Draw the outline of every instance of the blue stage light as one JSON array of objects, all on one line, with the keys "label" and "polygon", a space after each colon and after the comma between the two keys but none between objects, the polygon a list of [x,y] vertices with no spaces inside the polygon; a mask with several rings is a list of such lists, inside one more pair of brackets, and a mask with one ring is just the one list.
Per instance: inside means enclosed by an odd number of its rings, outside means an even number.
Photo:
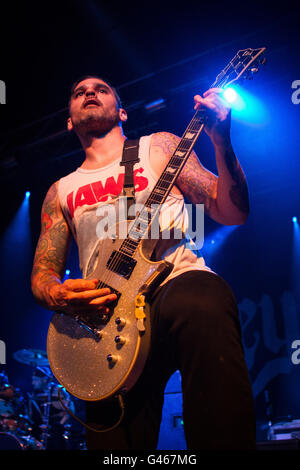
[{"label": "blue stage light", "polygon": [[70,275],[70,271],[68,268],[65,272],[65,273],[67,276]]},{"label": "blue stage light", "polygon": [[297,217],[294,216],[292,219],[293,222],[296,223],[297,223],[298,220]]},{"label": "blue stage light", "polygon": [[260,126],[266,124],[269,118],[269,114],[268,111],[262,102],[255,96],[242,87],[237,84],[233,84],[224,89],[222,95],[225,101],[229,104],[232,111],[232,115],[233,119],[244,122],[250,125]]},{"label": "blue stage light", "polygon": [[26,191],[25,196],[27,199],[29,198],[31,194],[30,191]]},{"label": "blue stage light", "polygon": [[223,95],[225,99],[228,103],[232,103],[235,102],[238,96],[236,91],[233,88],[229,87],[224,90]]}]

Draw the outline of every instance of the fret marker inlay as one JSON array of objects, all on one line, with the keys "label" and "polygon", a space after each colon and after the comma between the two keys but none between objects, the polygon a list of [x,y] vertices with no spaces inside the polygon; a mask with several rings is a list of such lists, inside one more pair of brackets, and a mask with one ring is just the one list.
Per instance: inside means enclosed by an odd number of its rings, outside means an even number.
[{"label": "fret marker inlay", "polygon": [[186,132],[186,135],[185,133],[184,138],[189,139],[189,140],[194,138],[195,134],[196,133]]},{"label": "fret marker inlay", "polygon": [[186,153],[187,152],[183,152],[178,150],[175,152],[175,156],[176,155],[180,157],[184,156]]}]

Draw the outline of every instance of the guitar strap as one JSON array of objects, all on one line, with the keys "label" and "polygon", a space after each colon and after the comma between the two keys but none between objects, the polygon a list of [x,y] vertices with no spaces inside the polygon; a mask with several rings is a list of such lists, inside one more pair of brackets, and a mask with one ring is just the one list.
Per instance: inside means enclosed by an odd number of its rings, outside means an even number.
[{"label": "guitar strap", "polygon": [[[133,168],[134,164],[140,161],[138,156],[139,148],[139,139],[131,140],[126,139],[124,143],[122,158],[120,165],[125,166],[125,170],[124,183],[122,192],[123,196],[127,198],[127,214],[129,211],[131,205],[135,203],[135,194],[133,172]],[[127,220],[132,220],[136,217],[132,214],[131,216],[127,215]]]}]

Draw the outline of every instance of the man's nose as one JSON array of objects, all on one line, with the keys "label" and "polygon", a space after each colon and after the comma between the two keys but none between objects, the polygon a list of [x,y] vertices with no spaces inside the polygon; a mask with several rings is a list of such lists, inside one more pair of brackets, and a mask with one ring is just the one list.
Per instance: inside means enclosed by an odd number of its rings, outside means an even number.
[{"label": "man's nose", "polygon": [[95,96],[95,91],[92,89],[87,89],[85,93],[85,94],[87,97],[90,96]]}]

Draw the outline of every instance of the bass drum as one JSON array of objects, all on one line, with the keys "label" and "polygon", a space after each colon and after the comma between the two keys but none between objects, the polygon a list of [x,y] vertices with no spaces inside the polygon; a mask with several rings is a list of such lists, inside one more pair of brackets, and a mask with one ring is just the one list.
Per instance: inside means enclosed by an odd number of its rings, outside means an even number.
[{"label": "bass drum", "polygon": [[37,441],[36,439],[31,436],[18,436],[11,433],[0,432],[0,451],[3,450],[43,450],[43,446],[41,442]]}]

